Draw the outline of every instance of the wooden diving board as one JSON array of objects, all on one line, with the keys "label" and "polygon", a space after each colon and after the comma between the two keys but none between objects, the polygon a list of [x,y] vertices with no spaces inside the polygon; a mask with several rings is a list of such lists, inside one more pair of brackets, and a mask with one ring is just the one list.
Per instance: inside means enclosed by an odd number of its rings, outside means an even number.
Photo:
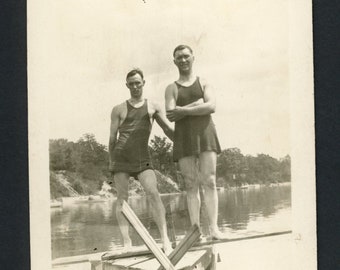
[{"label": "wooden diving board", "polygon": [[123,214],[129,222],[135,229],[142,239],[146,245],[154,255],[161,265],[162,266],[167,270],[175,270],[175,268],[169,259],[165,254],[158,246],[154,240],[149,233],[135,214],[130,207],[126,201],[123,201],[122,208],[122,212]]},{"label": "wooden diving board", "polygon": [[234,238],[229,238],[216,240],[210,239],[203,239],[202,241],[198,242],[193,246],[195,247],[199,247],[209,245],[225,243],[238,241],[254,239],[266,237],[276,236],[286,234],[292,233],[291,229],[287,231],[284,231],[268,233],[260,234],[256,235],[252,235],[241,237],[238,236]]}]

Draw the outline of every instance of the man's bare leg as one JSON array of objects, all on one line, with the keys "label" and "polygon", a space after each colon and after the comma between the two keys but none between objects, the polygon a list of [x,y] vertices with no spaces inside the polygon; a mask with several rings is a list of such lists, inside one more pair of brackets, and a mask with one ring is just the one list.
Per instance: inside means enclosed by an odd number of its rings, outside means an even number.
[{"label": "man's bare leg", "polygon": [[160,232],[161,237],[164,251],[167,255],[171,253],[172,250],[170,241],[167,234],[167,229],[165,215],[165,210],[158,191],[157,186],[157,181],[156,176],[153,170],[149,169],[142,172],[137,176],[144,189],[146,193],[148,199],[151,205],[151,209],[153,217]]},{"label": "man's bare leg", "polygon": [[129,224],[125,217],[123,215],[121,211],[122,209],[122,204],[124,200],[127,201],[128,199],[128,192],[129,174],[120,172],[114,174],[114,179],[117,192],[116,211],[116,215],[118,223],[123,239],[124,250],[128,250],[132,247],[132,242],[129,235]]},{"label": "man's bare leg", "polygon": [[219,239],[225,238],[218,228],[217,222],[218,216],[218,198],[216,186],[216,164],[217,156],[215,152],[211,151],[207,151],[200,153],[199,157],[200,171],[200,179],[204,192],[204,197],[208,216],[210,227],[210,231],[212,238]]},{"label": "man's bare leg", "polygon": [[199,179],[197,163],[197,158],[194,156],[190,156],[188,157],[183,157],[178,161],[181,173],[184,179],[187,196],[187,200],[188,208],[191,224],[192,225],[197,224],[200,228],[200,207],[201,203],[199,191]]}]

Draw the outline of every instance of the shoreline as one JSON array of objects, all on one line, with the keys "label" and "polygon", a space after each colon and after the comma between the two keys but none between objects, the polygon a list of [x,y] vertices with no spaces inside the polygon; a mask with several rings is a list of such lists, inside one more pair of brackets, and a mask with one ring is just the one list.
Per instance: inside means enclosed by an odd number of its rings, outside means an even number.
[{"label": "shoreline", "polygon": [[[106,198],[100,197],[99,199],[99,195],[82,195],[78,197],[61,197],[57,199],[51,199],[51,203],[53,201],[60,201],[60,199],[62,203],[73,203],[71,202],[78,203],[91,203],[104,202],[113,201],[117,199],[118,198],[114,195],[110,198]],[[242,189],[255,188],[266,188],[270,187],[289,186],[291,185],[291,182],[283,182],[281,183],[270,183],[269,185],[265,184],[250,184],[241,186],[219,187],[218,185],[217,189],[218,191]],[[175,195],[186,194],[185,190],[181,191],[183,192],[165,193],[160,193],[160,197]],[[146,196],[143,194],[137,194],[135,195],[130,195],[129,198],[136,198],[142,197]]]}]

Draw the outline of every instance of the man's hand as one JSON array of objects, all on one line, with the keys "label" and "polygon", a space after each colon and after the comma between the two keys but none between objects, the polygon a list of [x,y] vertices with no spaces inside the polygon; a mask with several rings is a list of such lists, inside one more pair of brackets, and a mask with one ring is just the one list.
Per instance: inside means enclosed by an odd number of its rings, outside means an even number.
[{"label": "man's hand", "polygon": [[169,120],[169,121],[174,122],[175,120],[175,122],[181,119],[186,116],[186,111],[184,107],[176,106],[175,109],[171,110],[168,110],[166,113],[166,115]]}]

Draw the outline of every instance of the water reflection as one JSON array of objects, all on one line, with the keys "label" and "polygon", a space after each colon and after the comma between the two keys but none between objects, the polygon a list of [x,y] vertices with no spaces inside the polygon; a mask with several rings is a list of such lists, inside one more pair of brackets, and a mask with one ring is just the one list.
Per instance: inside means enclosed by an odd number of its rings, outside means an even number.
[{"label": "water reflection", "polygon": [[[115,200],[104,202],[65,205],[57,210],[51,210],[52,238],[52,258],[77,255],[100,251],[112,250],[122,246],[122,242],[115,214]],[[269,187],[241,189],[219,191],[219,210],[218,223],[221,230],[227,232],[240,235],[255,231],[260,232],[286,230],[290,229],[290,204],[291,200],[290,191],[290,186],[279,186],[277,187]],[[190,222],[186,204],[186,194],[172,194],[161,197],[167,212],[167,223],[170,237],[184,236],[190,227]],[[156,225],[151,217],[150,205],[144,197],[133,197],[129,199],[129,204],[157,242],[161,239]],[[208,234],[208,223],[204,206],[201,211],[201,218],[203,234]],[[142,245],[143,242],[132,228],[130,232],[134,245]]]}]

